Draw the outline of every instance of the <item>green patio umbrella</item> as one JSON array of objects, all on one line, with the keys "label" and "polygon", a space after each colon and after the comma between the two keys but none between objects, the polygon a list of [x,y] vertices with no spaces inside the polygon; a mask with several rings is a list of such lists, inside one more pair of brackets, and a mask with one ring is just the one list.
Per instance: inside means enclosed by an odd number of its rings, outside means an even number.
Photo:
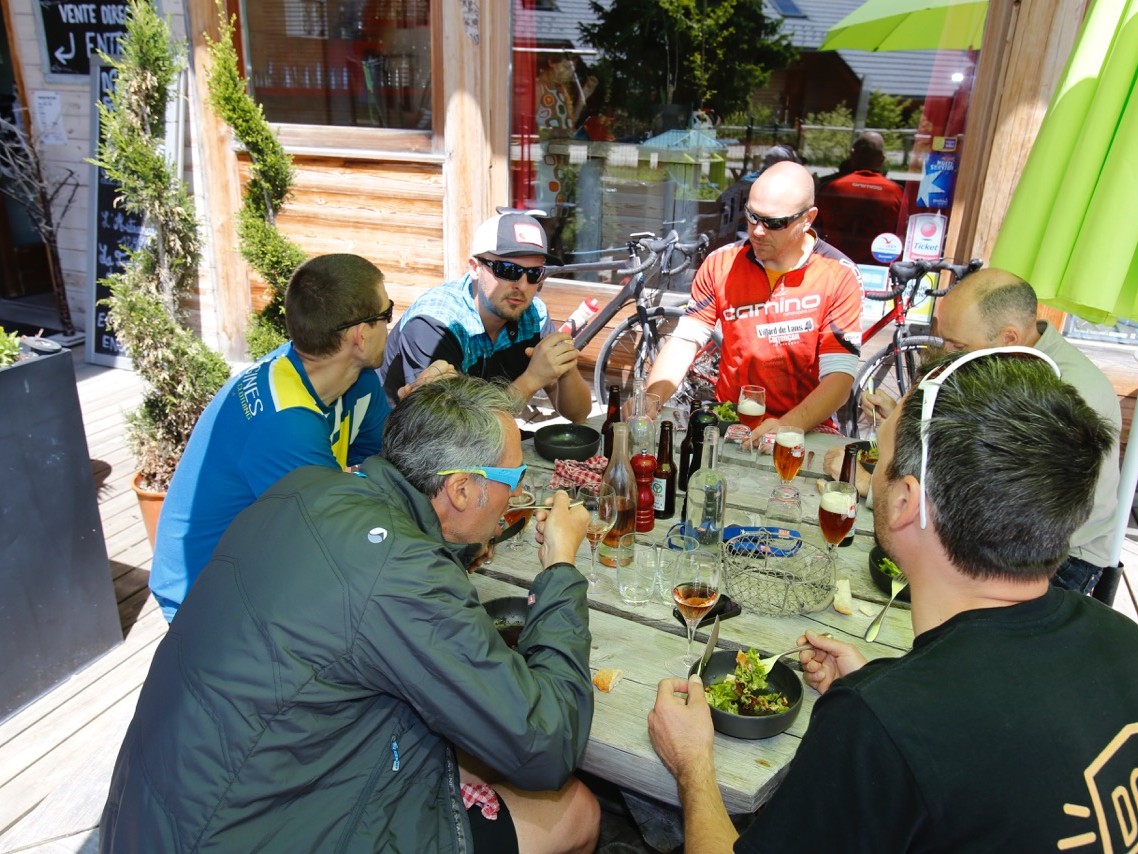
[{"label": "green patio umbrella", "polygon": [[869,0],[829,30],[819,50],[853,50],[878,51],[913,50],[975,50],[980,48],[989,0]]},{"label": "green patio umbrella", "polygon": [[1012,199],[992,253],[991,264],[1014,272],[1030,282],[1043,302],[1096,323],[1113,323],[1119,318],[1138,319],[1138,222],[1135,195],[1138,190],[1138,0],[1096,0],[1088,13],[1062,79],[1053,96]]},{"label": "green patio umbrella", "polygon": [[[1112,323],[1116,318],[1138,319],[1138,220],[1135,197],[1138,186],[1138,0],[1095,0],[1085,19],[1062,79],[1054,94],[1015,191],[991,257],[991,265],[1007,269],[1030,282],[1043,302],[1097,323]],[[1138,480],[1138,420],[1132,421],[1122,472],[1112,556],[1117,564]]]}]

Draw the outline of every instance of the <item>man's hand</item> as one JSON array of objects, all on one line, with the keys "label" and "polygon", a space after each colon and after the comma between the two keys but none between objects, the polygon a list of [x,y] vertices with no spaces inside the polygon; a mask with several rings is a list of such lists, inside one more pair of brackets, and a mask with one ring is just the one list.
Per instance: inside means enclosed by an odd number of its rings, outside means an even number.
[{"label": "man's hand", "polygon": [[577,552],[584,538],[589,519],[589,513],[582,504],[570,508],[568,493],[562,489],[554,493],[552,508],[535,510],[535,540],[539,543],[538,555],[543,569],[560,562],[575,564]]},{"label": "man's hand", "polygon": [[856,648],[851,645],[812,631],[808,631],[797,640],[799,645],[809,643],[813,648],[800,652],[799,657],[805,679],[811,685],[821,694],[828,690],[834,680],[857,670],[866,664],[866,659]]},{"label": "man's hand", "polygon": [[715,780],[713,748],[714,731],[702,681],[697,675],[687,679],[675,678],[664,679],[659,683],[656,701],[648,716],[648,729],[651,742],[660,759],[672,775],[681,782],[693,775],[706,775],[710,780]]},{"label": "man's hand", "polygon": [[878,424],[889,416],[897,406],[897,401],[885,392],[879,390],[872,392],[863,392],[860,399],[860,407],[867,418],[873,419],[875,412]]},{"label": "man's hand", "polygon": [[557,332],[540,340],[536,346],[525,350],[530,362],[525,374],[539,387],[544,388],[556,382],[569,371],[576,370],[579,352],[573,344],[572,339],[567,333]]},{"label": "man's hand", "polygon": [[[841,476],[841,471],[844,460],[844,446],[834,446],[827,450],[823,463],[823,471],[834,480],[839,480]],[[872,475],[858,461],[856,475],[856,487],[860,497],[865,497],[869,490]]]},{"label": "man's hand", "polygon": [[436,360],[425,368],[412,383],[402,386],[397,392],[397,399],[401,401],[409,394],[427,384],[443,378],[457,376],[458,372],[451,364],[443,360]]},{"label": "man's hand", "polygon": [[752,431],[750,441],[750,447],[764,454],[772,454],[774,449],[774,444],[764,438],[769,434],[775,434],[781,424],[779,418],[768,417],[756,428]]}]

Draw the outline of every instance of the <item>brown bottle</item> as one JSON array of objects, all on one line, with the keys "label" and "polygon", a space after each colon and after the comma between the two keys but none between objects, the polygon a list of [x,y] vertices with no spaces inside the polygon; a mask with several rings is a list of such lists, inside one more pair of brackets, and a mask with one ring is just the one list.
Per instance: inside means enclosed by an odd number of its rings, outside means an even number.
[{"label": "brown bottle", "polygon": [[[853,485],[856,495],[857,485],[858,462],[862,447],[861,442],[852,442],[845,445],[839,480]],[[854,538],[852,527],[850,533],[839,543],[839,547],[847,547],[853,544]]]},{"label": "brown bottle", "polygon": [[673,458],[673,424],[669,419],[661,423],[661,433],[652,485],[654,518],[659,519],[667,519],[673,517],[675,513],[677,471]]},{"label": "brown bottle", "polygon": [[598,549],[598,558],[605,566],[616,567],[615,552],[623,535],[634,531],[637,500],[637,486],[630,462],[629,447],[630,438],[628,424],[618,422],[613,425],[613,452],[606,469],[602,476],[602,483],[610,484],[614,488],[616,508],[616,518],[613,526],[604,538]]},{"label": "brown bottle", "polygon": [[620,400],[620,387],[614,384],[607,387],[608,396],[607,403],[607,414],[601,430],[603,441],[603,453],[605,457],[611,459],[613,448],[613,425],[621,421]]},{"label": "brown bottle", "polygon": [[[694,435],[697,431],[696,415],[700,410],[699,402],[693,402],[688,419],[686,432],[680,447],[680,457],[678,465],[678,474],[677,485],[680,490],[686,489],[692,457],[694,441]],[[702,426],[698,426],[698,430],[702,432]]]}]

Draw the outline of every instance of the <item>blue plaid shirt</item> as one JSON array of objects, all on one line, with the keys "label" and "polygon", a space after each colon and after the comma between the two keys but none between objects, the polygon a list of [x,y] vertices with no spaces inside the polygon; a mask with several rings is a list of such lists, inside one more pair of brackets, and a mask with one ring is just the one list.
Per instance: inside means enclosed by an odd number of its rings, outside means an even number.
[{"label": "blue plaid shirt", "polygon": [[529,362],[524,349],[535,346],[539,340],[554,331],[546,306],[538,296],[516,322],[508,322],[495,342],[486,332],[473,295],[473,277],[468,273],[462,279],[445,283],[429,290],[416,299],[389,334],[384,361],[379,374],[389,400],[394,407],[397,389],[415,379],[432,361],[443,358],[465,374],[491,379],[503,378],[511,382],[525,371]]}]

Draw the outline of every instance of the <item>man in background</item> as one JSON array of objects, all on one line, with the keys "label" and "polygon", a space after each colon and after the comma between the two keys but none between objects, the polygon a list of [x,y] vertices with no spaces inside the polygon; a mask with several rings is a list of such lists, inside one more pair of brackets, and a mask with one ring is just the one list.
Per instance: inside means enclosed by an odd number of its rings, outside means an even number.
[{"label": "man in background", "polygon": [[817,227],[825,239],[859,264],[876,264],[871,252],[872,241],[881,233],[896,233],[903,237],[907,216],[904,194],[899,185],[882,174],[885,161],[884,140],[878,132],[862,132],[851,146],[848,173],[819,186],[817,198],[818,214]]},{"label": "man in background", "polygon": [[1048,579],[1067,554],[1071,534],[1090,513],[1097,479],[1116,436],[1042,352],[1018,347],[975,351],[938,364],[879,428],[880,459],[873,473],[875,533],[881,546],[906,574],[911,592],[914,648],[902,657],[867,661],[854,646],[809,630],[802,640],[813,646],[799,655],[806,680],[822,694],[784,781],[740,838],[725,810],[714,778],[714,734],[700,679],[664,679],[648,723],[653,745],[678,782],[689,851],[865,851],[1062,850],[1086,846],[1118,851],[1134,843],[1134,824],[1127,805],[1138,753],[1138,624],[1092,598],[1049,586]]},{"label": "man in background", "polygon": [[753,432],[753,442],[785,423],[806,430],[818,428],[838,431],[832,414],[847,401],[860,355],[862,287],[857,267],[840,252],[819,238],[811,226],[816,215],[813,178],[799,163],[785,161],[773,163],[753,182],[744,211],[747,219],[747,239],[711,252],[696,274],[686,312],[663,347],[650,372],[646,390],[659,394],[662,401],[670,399],[701,348],[707,343],[717,323],[721,324],[723,339],[716,399],[737,403],[740,385],[757,383],[766,389],[767,418]]},{"label": "man in background", "polygon": [[466,276],[435,287],[416,299],[390,334],[379,375],[390,402],[394,403],[399,388],[415,380],[433,361],[440,360],[454,366],[462,374],[507,381],[525,404],[537,391],[544,389],[557,412],[571,421],[581,422],[591,413],[592,395],[577,367],[579,353],[569,335],[555,330],[544,302],[537,297],[544,279],[546,262],[558,262],[549,252],[547,235],[537,219],[522,212],[499,208],[500,212],[480,225],[473,239]]},{"label": "man in background", "polygon": [[[1115,429],[1115,435],[1096,484],[1093,505],[1087,520],[1072,533],[1069,553],[1051,581],[1058,586],[1090,594],[1104,572],[1113,563],[1110,552],[1118,501],[1121,412],[1117,395],[1110,381],[1081,351],[1065,339],[1049,322],[1037,319],[1038,303],[1033,287],[1013,274],[997,268],[984,268],[959,281],[940,302],[936,329],[949,351],[957,352],[997,346],[1018,345],[1034,348],[1050,357],[1058,364],[1064,380],[1075,387],[1089,406]],[[879,419],[888,415],[896,404],[886,394],[878,392],[863,394],[863,406],[876,407]],[[827,453],[825,471],[835,477],[841,462],[839,454]],[[870,479],[863,468],[859,473],[859,490],[864,495]]]}]

